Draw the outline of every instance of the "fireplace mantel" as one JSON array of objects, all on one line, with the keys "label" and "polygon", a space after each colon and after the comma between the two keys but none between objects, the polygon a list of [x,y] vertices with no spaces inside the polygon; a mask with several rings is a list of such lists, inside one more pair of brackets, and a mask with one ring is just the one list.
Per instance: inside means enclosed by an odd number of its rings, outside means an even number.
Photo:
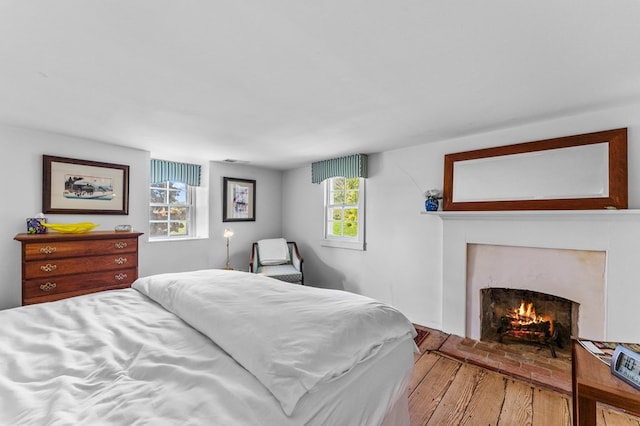
[{"label": "fireplace mantel", "polygon": [[493,211],[452,211],[422,212],[426,217],[430,216],[442,223],[442,329],[446,332],[463,336],[471,336],[467,320],[467,244],[479,244],[539,248],[604,251],[606,255],[605,288],[604,303],[606,312],[602,330],[588,337],[595,340],[628,341],[640,341],[637,330],[628,322],[628,313],[636,311],[640,293],[640,288],[638,284],[640,251],[640,209],[605,210]]},{"label": "fireplace mantel", "polygon": [[636,218],[640,217],[640,210],[636,209],[624,209],[618,210],[614,209],[608,210],[604,209],[602,210],[555,210],[491,211],[450,211],[420,212],[424,215],[431,215],[440,217],[443,221],[454,220],[493,220],[497,219],[504,220],[574,220],[578,218],[585,219],[614,219]]}]

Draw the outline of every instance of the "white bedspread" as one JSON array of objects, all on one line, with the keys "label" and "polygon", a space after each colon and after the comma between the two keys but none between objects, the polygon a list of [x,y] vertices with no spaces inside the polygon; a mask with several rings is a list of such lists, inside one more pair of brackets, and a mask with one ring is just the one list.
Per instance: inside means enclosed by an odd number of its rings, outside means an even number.
[{"label": "white bedspread", "polygon": [[348,292],[290,285],[259,275],[233,271],[203,270],[188,273],[164,274],[140,279],[132,286],[153,299],[210,338],[262,382],[280,402],[286,414],[291,414],[299,399],[317,384],[335,379],[348,372],[357,364],[374,355],[385,342],[415,335],[415,330],[409,321],[397,310],[378,301]]},{"label": "white bedspread", "polygon": [[[0,425],[75,425],[79,424],[146,425],[272,425],[341,424],[350,415],[349,424],[379,424],[389,402],[397,398],[413,362],[411,331],[397,327],[397,337],[341,326],[337,319],[328,323],[343,330],[329,338],[317,332],[320,309],[292,304],[283,299],[301,299],[302,295],[287,290],[300,287],[263,278],[278,284],[261,295],[257,288],[265,282],[242,283],[248,274],[225,271],[199,271],[186,276],[183,284],[176,273],[142,279],[135,286],[154,294],[178,315],[163,308],[138,291],[131,289],[106,292],[0,312]],[[348,341],[366,335],[365,341],[381,338],[386,342],[355,350]],[[341,294],[345,302],[333,301],[347,313],[357,304],[355,295]],[[244,298],[265,305],[251,307],[232,295],[229,286],[234,286]],[[324,291],[308,289],[314,306],[326,298]],[[349,412],[350,404],[365,397],[368,402],[360,412]],[[363,314],[379,329],[382,319],[364,309]],[[287,338],[281,335],[302,331],[305,336]],[[256,320],[263,326],[256,329],[248,325]],[[363,298],[365,306],[379,303]],[[220,340],[217,345],[201,333]],[[276,310],[285,318],[280,324]],[[357,354],[355,358],[346,356],[347,351]],[[403,351],[393,350],[403,344]],[[267,318],[258,317],[260,310]],[[295,391],[286,390],[290,384]]]}]

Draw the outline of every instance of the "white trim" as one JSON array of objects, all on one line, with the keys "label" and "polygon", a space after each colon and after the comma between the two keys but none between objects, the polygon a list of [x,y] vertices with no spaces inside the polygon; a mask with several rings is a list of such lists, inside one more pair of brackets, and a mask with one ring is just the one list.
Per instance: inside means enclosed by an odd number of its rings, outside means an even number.
[{"label": "white trim", "polygon": [[151,243],[172,242],[183,241],[200,240],[209,239],[209,237],[203,236],[186,236],[184,237],[178,237],[168,238],[156,237],[152,239],[148,238],[147,237],[147,241]]},{"label": "white trim", "polygon": [[503,220],[547,220],[551,219],[558,220],[568,220],[573,221],[579,218],[590,219],[616,219],[629,218],[637,220],[637,216],[640,216],[640,210],[636,209],[602,209],[600,210],[528,210],[506,211],[443,211],[431,212],[421,211],[420,213],[424,215],[432,215],[439,216],[443,221],[448,220],[494,220],[498,219]]},{"label": "white trim", "polygon": [[320,241],[320,245],[326,247],[341,248],[345,249],[360,250],[362,251],[365,250],[365,243],[362,241],[352,242],[341,240],[332,240],[324,239]]}]

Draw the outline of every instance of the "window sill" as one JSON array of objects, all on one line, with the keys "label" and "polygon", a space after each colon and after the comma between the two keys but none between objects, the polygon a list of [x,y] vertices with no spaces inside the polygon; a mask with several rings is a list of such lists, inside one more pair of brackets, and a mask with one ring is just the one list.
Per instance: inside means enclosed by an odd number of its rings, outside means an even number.
[{"label": "window sill", "polygon": [[335,240],[328,240],[324,239],[326,240],[321,240],[320,244],[321,246],[347,249],[365,251],[365,242],[354,242]]},{"label": "window sill", "polygon": [[177,242],[188,241],[199,240],[208,239],[208,237],[192,236],[187,236],[189,237],[185,237],[163,238],[150,238],[149,237],[148,242],[152,243],[171,242]]}]

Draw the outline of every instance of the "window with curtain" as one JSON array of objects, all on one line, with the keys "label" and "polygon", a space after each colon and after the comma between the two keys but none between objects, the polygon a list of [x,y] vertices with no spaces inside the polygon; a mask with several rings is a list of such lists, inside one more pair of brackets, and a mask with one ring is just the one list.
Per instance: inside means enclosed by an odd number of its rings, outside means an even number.
[{"label": "window with curtain", "polygon": [[199,165],[158,160],[152,160],[150,177],[149,234],[151,240],[159,240],[176,239],[196,236],[196,188],[200,186],[201,166]]},{"label": "window with curtain", "polygon": [[367,156],[363,154],[356,154],[348,156],[316,162],[312,164],[312,183],[324,183],[324,236],[322,244],[325,246],[365,250],[365,179],[367,175]]}]

